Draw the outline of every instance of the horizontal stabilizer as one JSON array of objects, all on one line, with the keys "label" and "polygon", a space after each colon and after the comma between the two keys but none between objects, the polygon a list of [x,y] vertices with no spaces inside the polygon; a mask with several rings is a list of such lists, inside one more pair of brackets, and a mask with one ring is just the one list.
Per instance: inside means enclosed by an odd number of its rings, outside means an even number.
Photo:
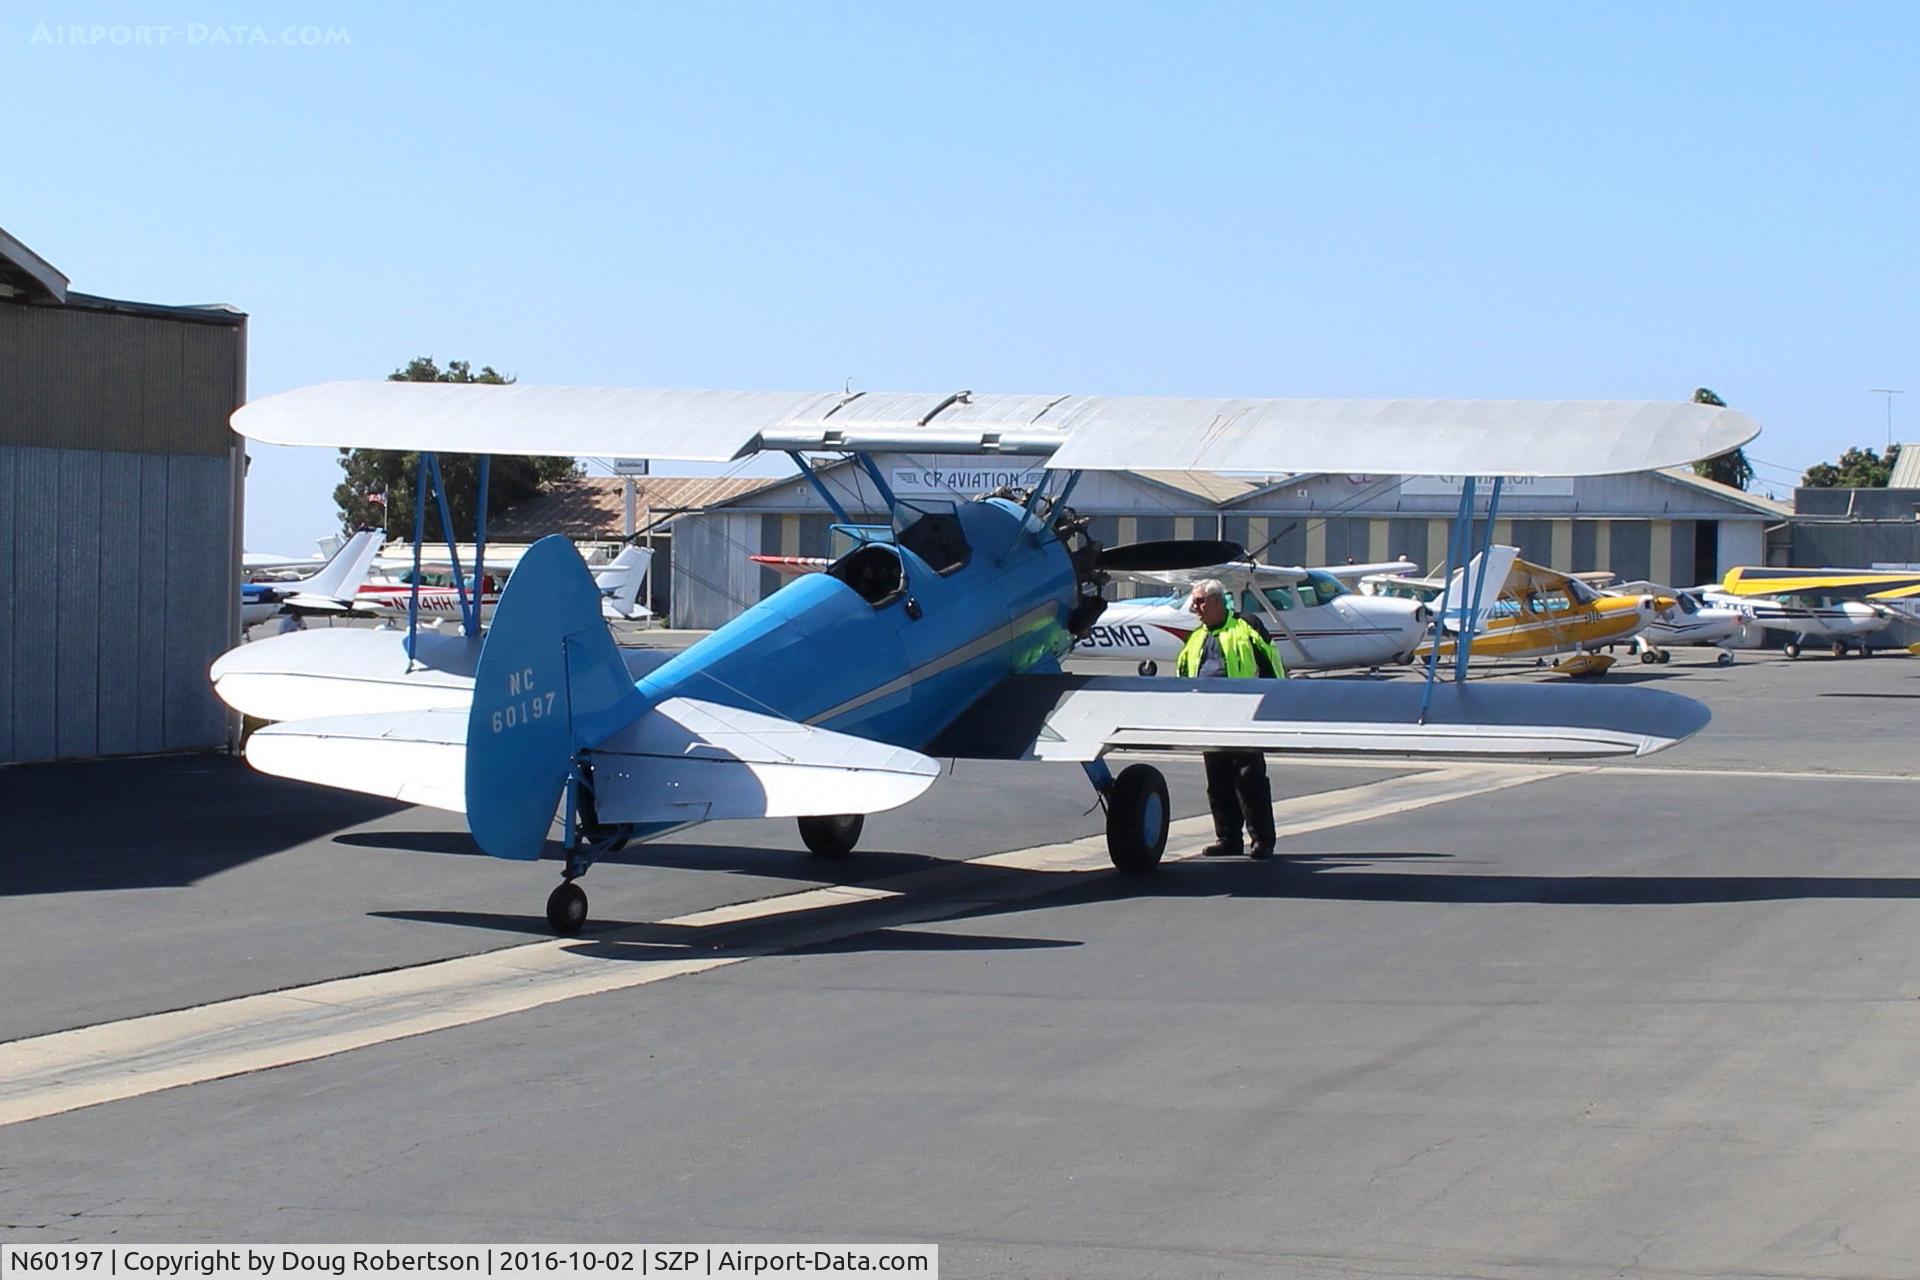
[{"label": "horizontal stabilizer", "polygon": [[600,822],[673,823],[728,818],[820,816],[880,812],[906,803],[924,792],[939,774],[938,762],[916,752],[779,718],[686,698],[673,698],[661,703],[590,752],[597,814]]},{"label": "horizontal stabilizer", "polygon": [[1255,749],[1278,752],[1523,760],[1584,759],[1651,754],[1697,733],[1711,719],[1705,706],[1689,698],[1648,689],[1442,682],[1435,685],[1424,723],[1420,715],[1425,686],[1420,680],[1253,680],[1017,675],[1003,681],[926,750],[933,756],[1088,761],[1109,750]]},{"label": "horizontal stabilizer", "polygon": [[464,709],[453,711],[412,711],[316,718],[260,728],[249,737],[244,753],[250,765],[264,773],[457,812],[465,811],[464,761],[467,713]]}]

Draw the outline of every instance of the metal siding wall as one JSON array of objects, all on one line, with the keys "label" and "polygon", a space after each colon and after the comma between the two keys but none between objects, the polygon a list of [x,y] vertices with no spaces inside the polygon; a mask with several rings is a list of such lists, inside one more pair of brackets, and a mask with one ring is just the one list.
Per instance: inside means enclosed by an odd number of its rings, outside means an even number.
[{"label": "metal siding wall", "polygon": [[48,759],[56,755],[56,694],[58,670],[58,636],[56,627],[58,518],[60,477],[57,451],[44,449],[15,450],[14,537],[11,549],[16,607],[12,615],[13,655],[11,698],[13,706],[13,760]]},{"label": "metal siding wall", "polygon": [[142,576],[143,544],[129,531],[140,509],[144,457],[128,453],[101,454],[100,524],[98,574],[101,596],[98,608],[98,751],[103,754],[129,754],[142,750],[139,731],[139,707],[142,697],[138,585]]},{"label": "metal siding wall", "polygon": [[1714,580],[1720,580],[1732,568],[1743,565],[1766,565],[1766,535],[1762,522],[1722,520],[1719,530],[1718,561]]},{"label": "metal siding wall", "polygon": [[1552,522],[1544,519],[1515,519],[1511,524],[1512,545],[1519,546],[1521,557],[1537,563],[1550,565],[1552,554]]},{"label": "metal siding wall", "polygon": [[168,557],[170,569],[165,613],[168,636],[164,690],[167,737],[172,748],[217,747],[227,741],[224,706],[213,696],[207,674],[210,664],[226,647],[226,621],[230,609],[229,593],[238,590],[231,573],[229,526],[231,503],[228,469],[223,459],[176,456],[169,459]]},{"label": "metal siding wall", "polygon": [[64,449],[58,453],[58,490],[57,535],[51,549],[57,562],[55,617],[58,654],[57,661],[55,748],[58,756],[77,757],[98,755],[99,675],[99,630],[102,601],[99,576],[102,480],[101,453]]},{"label": "metal siding wall", "polygon": [[1619,520],[1612,523],[1609,567],[1621,578],[1627,580],[1644,579],[1650,577],[1651,528],[1649,522],[1636,520]]},{"label": "metal siding wall", "polygon": [[1135,540],[1143,542],[1165,540],[1175,538],[1174,522],[1172,516],[1156,515],[1144,515],[1139,517],[1135,526]]},{"label": "metal siding wall", "polygon": [[1596,520],[1573,520],[1572,525],[1572,562],[1568,570],[1575,572],[1591,570],[1598,567],[1596,560]]},{"label": "metal siding wall", "polygon": [[[1693,585],[1693,569],[1696,546],[1696,521],[1673,521],[1671,528],[1671,538],[1669,562],[1662,573],[1652,575],[1655,581],[1667,585],[1686,586]],[[1658,570],[1662,566],[1653,566]]]},{"label": "metal siding wall", "polygon": [[[11,682],[14,674],[12,620],[20,610],[14,588],[14,548],[19,544],[15,529],[17,450],[0,445],[0,682]],[[10,695],[0,702],[0,763],[13,759],[13,699]],[[0,377],[6,366],[6,355],[0,352]],[[11,688],[11,683],[0,684],[0,688]]]},{"label": "metal siding wall", "polygon": [[226,457],[231,439],[227,425],[243,356],[244,329],[237,324],[207,323],[70,308],[0,305],[0,443],[29,447]]},{"label": "metal siding wall", "polygon": [[1427,525],[1425,519],[1395,518],[1388,521],[1388,535],[1387,558],[1394,559],[1403,557],[1423,565],[1426,552]]},{"label": "metal siding wall", "polygon": [[134,720],[138,752],[161,751],[168,740],[165,716],[165,672],[167,668],[167,631],[165,605],[170,565],[167,535],[167,516],[170,493],[168,458],[150,454],[139,459],[140,498],[135,518],[127,522],[128,532],[141,543],[141,574],[133,590],[137,605],[132,627],[138,637],[138,677],[140,692]]}]

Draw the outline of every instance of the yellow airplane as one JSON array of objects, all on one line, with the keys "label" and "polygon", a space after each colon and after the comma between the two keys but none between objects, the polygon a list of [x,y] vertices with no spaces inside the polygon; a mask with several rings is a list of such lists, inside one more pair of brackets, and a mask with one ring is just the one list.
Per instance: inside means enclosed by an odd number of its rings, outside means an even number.
[{"label": "yellow airplane", "polygon": [[[1609,644],[1626,642],[1678,603],[1673,597],[1656,594],[1614,594],[1598,589],[1591,580],[1611,580],[1609,573],[1567,574],[1517,558],[1517,548],[1494,546],[1486,562],[1488,580],[1480,590],[1491,599],[1472,614],[1469,605],[1482,566],[1480,556],[1455,575],[1445,592],[1436,580],[1386,579],[1375,584],[1383,593],[1400,594],[1428,589],[1440,594],[1438,646],[1442,661],[1455,656],[1460,631],[1472,630],[1471,656],[1493,659],[1512,659],[1567,654],[1553,669],[1572,676],[1600,675],[1612,665],[1614,659],[1596,651]],[[1422,660],[1430,654],[1435,641],[1429,640],[1417,653]],[[1507,566],[1496,593],[1492,578]]]}]

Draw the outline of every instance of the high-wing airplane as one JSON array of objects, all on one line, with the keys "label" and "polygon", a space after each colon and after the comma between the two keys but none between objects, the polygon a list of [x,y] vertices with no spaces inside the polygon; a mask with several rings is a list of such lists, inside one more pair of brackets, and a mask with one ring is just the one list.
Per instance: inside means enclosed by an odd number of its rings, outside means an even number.
[{"label": "high-wing airplane", "polygon": [[241,585],[241,619],[243,627],[251,627],[283,613],[305,614],[338,613],[349,607],[348,602],[353,600],[379,548],[379,532],[370,530],[358,533],[342,545],[332,558],[308,577],[290,581],[247,583]]},{"label": "high-wing airplane", "polygon": [[[382,383],[331,384],[271,397],[236,412],[235,429],[264,442],[473,453],[563,453],[723,460],[757,451],[852,452],[892,511],[892,524],[637,678],[609,637],[592,577],[565,539],[543,539],[520,560],[484,638],[370,633],[283,637],[344,642],[222,657],[211,672],[221,696],[240,709],[321,711],[254,732],[246,758],[263,771],[464,812],[477,844],[495,857],[537,859],[558,821],[569,858],[547,910],[556,932],[576,932],[588,914],[579,881],[599,852],[709,818],[796,817],[807,846],[827,855],[852,850],[866,814],[894,807],[927,789],[945,757],[1078,761],[1105,803],[1108,852],[1123,871],[1151,870],[1165,847],[1170,809],[1163,775],[1143,761],[1111,774],[1104,758],[1112,751],[1234,748],[1426,757],[1587,758],[1655,752],[1698,731],[1709,718],[1698,702],[1653,690],[1443,682],[1267,681],[1062,675],[1058,661],[1101,616],[1104,554],[1066,503],[1081,469],[1377,471],[1386,457],[1411,470],[1498,476],[1647,470],[1729,451],[1758,431],[1748,418],[1720,407],[1639,402],[1223,401],[1057,396],[689,392]],[[896,499],[870,454],[881,449],[1047,457],[1042,486],[953,501]]]},{"label": "high-wing airplane", "polygon": [[1707,603],[1703,589],[1680,590],[1645,581],[1616,584],[1609,589],[1615,594],[1650,596],[1659,600],[1672,600],[1672,605],[1660,611],[1633,640],[1642,664],[1669,663],[1673,647],[1712,646],[1718,649],[1716,665],[1732,665],[1735,656],[1727,643],[1742,631],[1746,620],[1739,611]]},{"label": "high-wing airplane", "polygon": [[[1598,651],[1604,646],[1628,640],[1677,605],[1673,597],[1654,593],[1621,594],[1597,588],[1588,579],[1609,579],[1611,574],[1567,574],[1518,558],[1516,548],[1495,546],[1488,552],[1486,577],[1501,582],[1496,594],[1490,580],[1487,590],[1495,599],[1481,608],[1485,616],[1470,645],[1471,654],[1497,660],[1570,654],[1555,669],[1571,675],[1602,675],[1612,664],[1612,659]],[[1461,629],[1457,607],[1449,603],[1438,608],[1442,622],[1436,637],[1440,659],[1456,657]],[[1462,597],[1481,570],[1477,561],[1455,574],[1447,600]],[[1435,580],[1400,579],[1383,584],[1375,579],[1374,587],[1391,591],[1431,590],[1439,585]],[[1421,647],[1422,656],[1430,652],[1435,641]]]},{"label": "high-wing airplane", "polygon": [[[1172,589],[1172,593],[1112,601],[1067,655],[1077,669],[1098,672],[1122,670],[1149,677],[1172,665],[1196,622],[1186,606],[1192,582],[1210,577],[1222,581],[1237,612],[1262,623],[1288,672],[1376,667],[1409,660],[1426,631],[1430,612],[1419,601],[1359,595],[1346,584],[1363,576],[1411,573],[1416,567],[1408,560],[1324,569],[1293,568],[1236,560],[1179,571],[1117,569],[1108,556],[1102,563],[1108,577]],[[750,560],[788,575],[825,571],[833,562],[827,557],[753,555]]]},{"label": "high-wing airplane", "polygon": [[1342,572],[1234,561],[1177,572],[1154,570],[1131,572],[1109,570],[1111,576],[1171,588],[1171,594],[1113,601],[1069,654],[1077,665],[1091,670],[1122,667],[1147,677],[1171,666],[1196,623],[1187,606],[1192,582],[1210,577],[1222,581],[1237,612],[1264,626],[1289,673],[1347,668],[1371,668],[1410,660],[1428,628],[1431,611],[1420,601],[1355,593],[1346,580],[1366,575],[1410,572],[1411,563],[1343,566]]},{"label": "high-wing airplane", "polygon": [[1742,566],[1729,570],[1720,586],[1702,589],[1711,604],[1738,612],[1757,626],[1788,633],[1784,651],[1789,658],[1798,657],[1810,639],[1826,640],[1837,658],[1856,648],[1862,656],[1872,656],[1865,637],[1883,630],[1902,615],[1898,604],[1920,598],[1920,573],[1827,568],[1809,569]]}]

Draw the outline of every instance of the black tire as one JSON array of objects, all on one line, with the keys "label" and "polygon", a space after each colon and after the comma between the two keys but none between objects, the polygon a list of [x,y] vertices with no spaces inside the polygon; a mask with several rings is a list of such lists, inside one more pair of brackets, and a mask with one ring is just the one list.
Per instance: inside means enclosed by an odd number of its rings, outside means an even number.
[{"label": "black tire", "polygon": [[1137,665],[1137,674],[1142,677],[1152,677],[1157,675],[1157,663],[1151,660],[1144,660]]},{"label": "black tire", "polygon": [[1729,651],[1722,650],[1716,658],[1716,665],[1723,667],[1733,665],[1735,659],[1733,653]]},{"label": "black tire", "polygon": [[1170,808],[1166,781],[1158,769],[1145,764],[1128,765],[1118,776],[1107,798],[1107,840],[1111,862],[1119,871],[1132,874],[1149,872],[1157,866],[1164,852],[1170,824]]},{"label": "black tire", "polygon": [[1800,645],[1796,642],[1790,642],[1783,646],[1783,651],[1786,657],[1790,659],[1795,659],[1800,656],[1802,650]]},{"label": "black tire", "polygon": [[1657,654],[1656,661],[1661,664],[1666,664],[1671,662],[1673,653],[1669,650],[1663,650]]},{"label": "black tire", "polygon": [[863,830],[864,814],[801,817],[797,821],[801,837],[807,848],[815,855],[826,857],[844,857],[853,851]]},{"label": "black tire", "polygon": [[1641,651],[1640,660],[1643,665],[1652,665],[1660,661],[1658,656],[1651,648]]},{"label": "black tire", "polygon": [[583,890],[573,881],[565,881],[555,889],[548,899],[546,910],[547,917],[554,932],[562,936],[571,936],[578,933],[588,916],[588,900]]}]

